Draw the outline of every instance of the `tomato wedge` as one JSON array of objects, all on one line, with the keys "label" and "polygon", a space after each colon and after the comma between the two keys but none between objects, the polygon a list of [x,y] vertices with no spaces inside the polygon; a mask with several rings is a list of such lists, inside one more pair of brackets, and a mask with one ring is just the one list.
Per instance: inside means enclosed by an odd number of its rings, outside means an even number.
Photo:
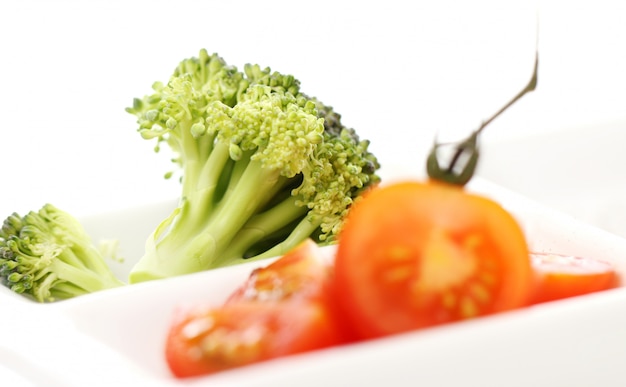
[{"label": "tomato wedge", "polygon": [[547,302],[611,289],[620,285],[620,278],[614,266],[610,263],[592,258],[542,252],[533,252],[530,254],[533,267],[536,273],[537,287],[534,296],[531,300],[532,304]]},{"label": "tomato wedge", "polygon": [[205,375],[293,354],[324,348],[339,343],[339,335],[334,324],[323,305],[313,302],[287,303],[236,302],[216,308],[202,308],[192,311],[181,312],[171,327],[167,336],[165,351],[166,361],[173,375],[182,378]]},{"label": "tomato wedge", "polygon": [[515,219],[497,203],[485,197],[469,193],[463,188],[433,181],[396,183],[372,190],[351,208],[340,236],[335,265],[335,291],[344,312],[362,338],[372,338],[442,324],[513,309],[526,305],[531,292],[533,276],[525,236]]},{"label": "tomato wedge", "polygon": [[329,295],[329,286],[332,273],[331,262],[322,260],[319,246],[312,239],[307,239],[295,248],[267,266],[254,270],[246,281],[232,293],[227,302],[250,301],[277,302],[306,299],[323,299]]},{"label": "tomato wedge", "polygon": [[345,329],[337,319],[336,305],[333,301],[330,284],[332,273],[330,262],[323,259],[318,245],[311,240],[307,240],[282,257],[267,266],[254,270],[245,282],[238,287],[220,307],[205,307],[189,311],[180,311],[171,326],[166,342],[166,360],[172,373],[179,378],[204,375],[280,357],[328,347],[347,342]]}]

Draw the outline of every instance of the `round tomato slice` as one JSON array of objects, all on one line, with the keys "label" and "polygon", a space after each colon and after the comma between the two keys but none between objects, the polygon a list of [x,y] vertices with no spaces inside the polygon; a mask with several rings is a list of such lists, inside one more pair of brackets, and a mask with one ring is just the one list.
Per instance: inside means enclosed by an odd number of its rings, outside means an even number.
[{"label": "round tomato slice", "polygon": [[167,336],[165,349],[166,361],[173,375],[180,378],[204,375],[289,355],[328,347],[339,343],[339,334],[329,315],[328,309],[316,302],[279,303],[237,302],[217,308],[203,308],[183,313],[175,319]]},{"label": "round tomato slice", "polygon": [[620,278],[614,266],[610,263],[592,258],[541,252],[533,252],[530,256],[537,280],[537,287],[531,303],[539,303],[557,300],[615,288],[620,285]]},{"label": "round tomato slice", "polygon": [[372,190],[350,210],[339,239],[335,268],[335,290],[345,315],[363,338],[372,338],[490,314],[520,307],[527,304],[533,279],[525,236],[515,219],[497,203],[485,197],[470,193],[459,187],[430,181],[397,183]]}]

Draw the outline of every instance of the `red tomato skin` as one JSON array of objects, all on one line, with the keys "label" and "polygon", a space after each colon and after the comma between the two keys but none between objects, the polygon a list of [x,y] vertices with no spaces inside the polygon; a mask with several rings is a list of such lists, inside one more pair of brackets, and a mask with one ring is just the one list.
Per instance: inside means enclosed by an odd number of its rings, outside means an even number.
[{"label": "red tomato skin", "polygon": [[[202,307],[189,311],[179,311],[171,326],[166,342],[166,360],[173,375],[179,378],[205,375],[289,355],[333,346],[348,342],[343,326],[338,319],[336,303],[331,292],[332,266],[321,254],[320,247],[311,240],[307,240],[283,256],[266,266],[255,269],[241,285],[235,289],[223,304],[216,307]],[[257,345],[252,349],[243,347],[237,356],[230,356],[219,350],[203,351],[202,341],[211,331],[193,338],[189,336],[190,327],[201,325],[203,321],[212,321],[215,328],[230,330],[230,338],[244,337],[249,330],[265,332]],[[213,347],[220,344],[219,340],[213,339]]]},{"label": "red tomato skin", "polygon": [[529,304],[536,304],[564,299],[617,288],[621,285],[621,278],[614,266],[607,262],[586,257],[578,257],[569,255],[540,252],[531,252],[530,257],[536,277],[536,288]]},{"label": "red tomato skin", "polygon": [[[383,284],[378,278],[388,265],[390,250],[398,246],[410,250],[416,265],[423,260],[420,256],[423,245],[429,243],[428,236],[435,229],[440,230],[452,240],[462,240],[467,235],[475,234],[485,243],[482,251],[499,266],[499,284],[497,290],[491,294],[489,304],[478,311],[480,316],[514,309],[527,305],[532,283],[532,275],[525,236],[516,220],[497,203],[487,198],[469,193],[459,188],[436,182],[405,182],[374,189],[351,209],[339,239],[335,265],[336,279],[336,292],[343,312],[360,338],[374,338],[461,320],[465,318],[456,312],[433,306],[437,304],[437,292],[425,293],[417,297],[410,296],[409,285],[403,282],[393,285]],[[422,303],[424,308],[414,306]]]},{"label": "red tomato skin", "polygon": [[328,288],[332,272],[332,268],[329,262],[322,259],[319,246],[312,239],[308,239],[284,255],[268,265],[254,270],[243,284],[234,290],[225,303],[244,301],[275,302],[302,299],[322,299],[328,297]]},{"label": "red tomato skin", "polygon": [[[343,339],[325,305],[317,302],[280,303],[236,302],[218,307],[211,307],[182,312],[177,316],[168,333],[165,346],[165,358],[171,373],[178,378],[186,378],[213,374],[219,372],[286,356],[325,348],[339,344]],[[212,321],[213,325],[207,331],[190,335],[188,331],[195,331],[194,326],[201,326],[206,321]],[[251,331],[255,336],[251,345],[250,338]],[[214,334],[220,330],[228,334]],[[206,339],[213,333],[212,339]]]},{"label": "red tomato skin", "polygon": [[312,239],[308,239],[272,263],[264,267],[254,270],[245,282],[233,291],[226,303],[246,301],[265,302],[301,302],[305,300],[318,302],[328,309],[328,314],[335,322],[337,328],[341,333],[341,342],[346,343],[352,342],[357,339],[352,326],[347,322],[342,313],[334,287],[334,266],[333,261],[321,253],[321,248]]}]

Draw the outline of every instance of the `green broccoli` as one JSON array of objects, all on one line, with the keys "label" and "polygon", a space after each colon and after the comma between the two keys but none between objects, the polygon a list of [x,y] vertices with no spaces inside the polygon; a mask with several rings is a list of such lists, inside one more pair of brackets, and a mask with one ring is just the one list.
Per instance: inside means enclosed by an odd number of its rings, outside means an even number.
[{"label": "green broccoli", "polygon": [[126,110],[138,118],[139,132],[144,139],[157,139],[157,152],[162,142],[168,144],[177,156],[173,160],[181,169],[182,192],[178,207],[162,222],[148,239],[145,253],[131,271],[129,279],[131,283],[192,273],[251,260],[281,255],[308,237],[313,237],[320,244],[333,243],[348,209],[361,193],[379,181],[377,158],[368,150],[369,142],[360,139],[354,130],[343,126],[339,115],[319,101],[300,92],[300,82],[294,77],[249,64],[240,72],[217,55],[201,49],[199,57],[182,60],[167,84],[157,82],[152,86],[155,93],[134,101],[133,107]]},{"label": "green broccoli", "polygon": [[6,218],[0,230],[0,281],[14,292],[32,296],[36,301],[43,302],[56,301],[124,285],[122,281],[116,278],[98,250],[92,243],[82,226],[74,217],[50,204],[46,204],[37,212],[31,211],[23,217],[15,213]]}]

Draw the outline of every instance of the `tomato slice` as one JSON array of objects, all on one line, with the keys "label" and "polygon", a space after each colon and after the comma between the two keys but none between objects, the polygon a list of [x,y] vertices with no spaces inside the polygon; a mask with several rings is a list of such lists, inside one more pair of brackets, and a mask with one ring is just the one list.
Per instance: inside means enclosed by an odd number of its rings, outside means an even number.
[{"label": "tomato slice", "polygon": [[345,328],[337,319],[336,306],[332,298],[330,283],[332,276],[331,263],[323,258],[319,246],[310,239],[267,266],[254,270],[245,282],[238,287],[220,307],[205,307],[185,312],[180,311],[171,326],[166,342],[166,359],[172,373],[179,378],[211,374],[216,372],[293,354],[319,349],[347,342]]},{"label": "tomato slice", "polygon": [[335,265],[335,290],[344,312],[362,338],[372,338],[509,310],[526,305],[531,291],[533,278],[525,236],[515,219],[497,203],[485,197],[470,193],[458,187],[432,181],[395,183],[372,190],[353,206],[349,213],[340,236]]},{"label": "tomato slice", "polygon": [[532,252],[530,255],[533,268],[536,274],[537,286],[534,296],[531,300],[533,304],[557,300],[615,288],[620,285],[620,277],[613,265],[607,262],[587,257],[580,257],[568,255],[540,252]]},{"label": "tomato slice", "polygon": [[254,270],[246,281],[232,293],[227,302],[237,302],[242,300],[251,301],[274,302],[303,299],[320,299],[327,296],[332,270],[331,262],[323,259],[319,246],[312,239],[308,239],[269,265]]},{"label": "tomato slice", "polygon": [[286,303],[248,302],[241,301],[216,308],[202,308],[191,311],[181,312],[172,325],[167,337],[165,350],[166,360],[173,375],[179,378],[183,378],[210,374],[263,361],[331,346],[339,343],[339,334],[325,307],[321,303],[313,302]]},{"label": "tomato slice", "polygon": [[334,267],[332,259],[323,254],[320,247],[312,239],[308,239],[269,265],[254,270],[245,282],[234,291],[227,300],[226,303],[246,301],[275,303],[294,302],[317,302],[326,312],[330,319],[334,319],[337,330],[341,332],[341,341],[345,343],[350,342],[356,339],[351,326],[343,319],[339,309],[341,307],[333,293],[333,285]]}]

